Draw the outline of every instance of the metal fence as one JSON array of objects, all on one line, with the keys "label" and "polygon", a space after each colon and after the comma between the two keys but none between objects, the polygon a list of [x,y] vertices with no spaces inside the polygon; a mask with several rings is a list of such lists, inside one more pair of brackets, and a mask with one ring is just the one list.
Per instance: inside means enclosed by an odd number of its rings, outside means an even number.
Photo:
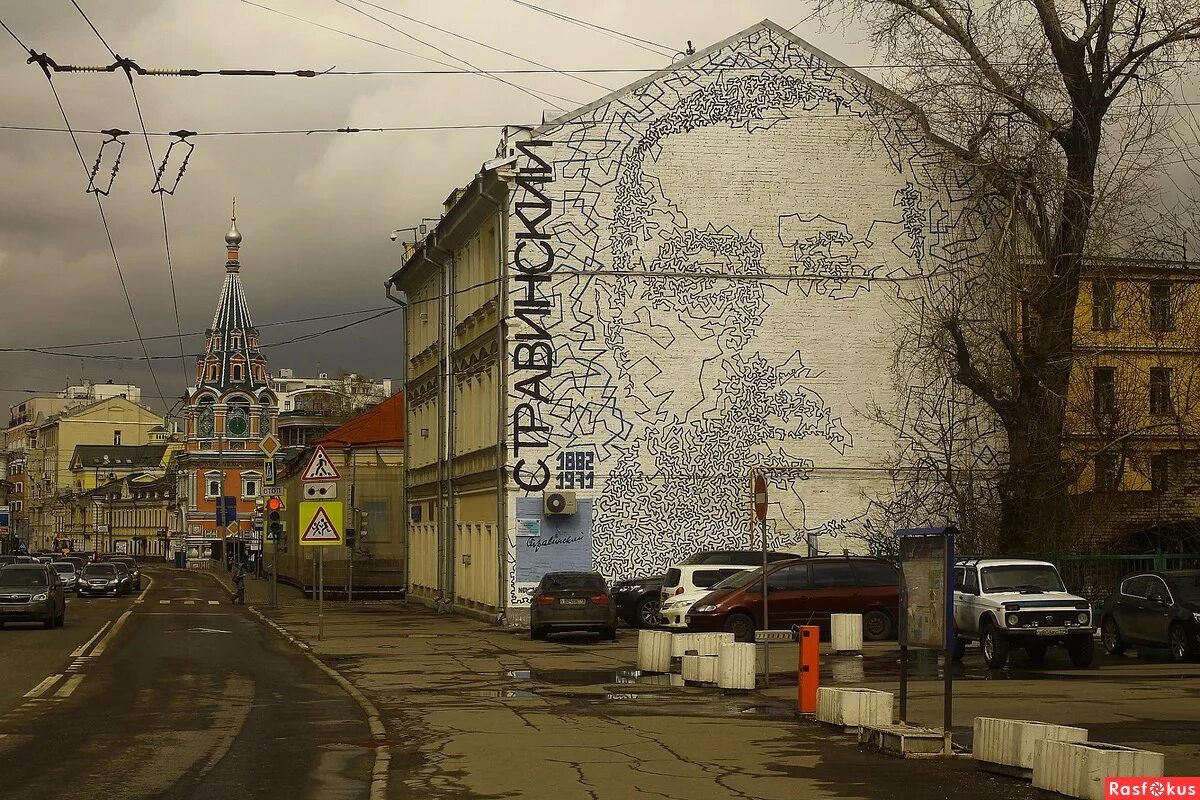
[{"label": "metal fence", "polygon": [[1117,588],[1122,578],[1132,574],[1154,570],[1191,569],[1200,569],[1200,554],[1149,553],[1133,555],[1079,555],[1063,556],[1053,560],[1060,572],[1068,590],[1088,600],[1095,605],[1102,604]]}]

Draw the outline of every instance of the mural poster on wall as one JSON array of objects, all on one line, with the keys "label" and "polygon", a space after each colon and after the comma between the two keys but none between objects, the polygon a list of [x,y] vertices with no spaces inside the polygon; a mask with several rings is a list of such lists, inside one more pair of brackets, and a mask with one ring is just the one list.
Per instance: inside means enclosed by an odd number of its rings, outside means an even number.
[{"label": "mural poster on wall", "polygon": [[558,515],[542,516],[542,497],[517,498],[516,582],[518,590],[526,593],[532,590],[547,572],[560,571],[587,571],[592,569],[592,499],[578,499],[578,512],[570,515]]}]

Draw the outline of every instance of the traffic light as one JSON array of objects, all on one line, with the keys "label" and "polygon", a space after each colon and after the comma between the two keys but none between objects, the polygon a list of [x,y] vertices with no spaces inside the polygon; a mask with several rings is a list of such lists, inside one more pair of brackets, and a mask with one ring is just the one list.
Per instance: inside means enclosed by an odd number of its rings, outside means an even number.
[{"label": "traffic light", "polygon": [[357,541],[355,529],[351,528],[347,528],[345,531],[345,545],[349,548],[355,548]]},{"label": "traffic light", "polygon": [[283,506],[282,500],[278,497],[269,497],[266,501],[268,538],[272,540],[277,541],[284,537],[284,525],[281,514]]}]

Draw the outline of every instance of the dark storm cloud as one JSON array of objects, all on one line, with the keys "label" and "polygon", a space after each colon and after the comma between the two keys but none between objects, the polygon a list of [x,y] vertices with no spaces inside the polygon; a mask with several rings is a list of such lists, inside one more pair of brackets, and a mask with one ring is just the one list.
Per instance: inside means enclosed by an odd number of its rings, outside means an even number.
[{"label": "dark storm cloud", "polygon": [[[387,305],[381,283],[399,264],[400,250],[387,233],[436,214],[453,186],[465,184],[495,149],[497,130],[422,133],[200,138],[176,196],[166,198],[181,328],[186,332],[209,326],[222,278],[230,199],[237,194],[244,283],[256,323]],[[0,131],[0,346],[39,346],[129,338],[133,327],[80,159],[66,134]],[[143,78],[135,83],[150,130],[231,130],[538,122],[547,103],[479,76],[383,76],[298,79]],[[80,2],[115,50],[145,66],[395,69],[430,68],[429,62],[314,28],[234,0],[99,3]],[[546,17],[502,0],[464,0],[448,3],[382,1],[385,6],[558,67],[663,67],[670,60]],[[145,336],[176,332],[157,200],[149,191],[154,176],[140,135],[130,135],[106,210],[131,299]],[[672,46],[711,44],[768,16],[788,26],[808,12],[793,0],[731,3],[715,0],[628,1],[601,5],[546,4]],[[272,368],[291,367],[303,373],[351,371],[397,377],[402,356],[399,313],[389,317],[311,342],[267,350]],[[0,15],[29,46],[63,63],[106,64],[113,59],[69,3],[17,0],[3,5]],[[145,363],[0,354],[0,405],[19,401],[12,388],[55,389],[78,377],[139,383],[148,397],[156,393]],[[127,82],[118,74],[61,75],[55,80],[75,128],[139,130]],[[0,124],[59,127],[62,123],[44,77],[7,36],[0,43],[0,77],[5,87]],[[321,0],[262,0],[266,5],[407,50],[444,57],[338,4]],[[485,67],[501,68],[525,65],[362,6],[364,10]],[[604,92],[562,75],[513,77],[525,85],[589,103]],[[154,366],[165,397],[179,397],[186,377],[178,361],[157,361]],[[263,329],[267,343],[337,325],[337,321]],[[797,31],[852,61],[854,53],[805,25]],[[79,137],[88,169],[103,137]],[[141,350],[134,342],[92,351],[137,356]],[[177,342],[149,342],[151,354],[178,353]],[[615,89],[637,75],[591,76]],[[156,159],[166,151],[166,138],[151,140]],[[199,346],[196,337],[184,341],[190,353]]]}]

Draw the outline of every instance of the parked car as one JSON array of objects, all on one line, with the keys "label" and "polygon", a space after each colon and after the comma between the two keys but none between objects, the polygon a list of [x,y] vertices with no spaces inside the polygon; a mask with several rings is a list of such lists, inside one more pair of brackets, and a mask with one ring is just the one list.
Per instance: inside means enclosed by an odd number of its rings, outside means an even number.
[{"label": "parked car", "polygon": [[[881,640],[895,635],[899,603],[898,570],[889,562],[867,557],[843,556],[797,559],[769,564],[766,569],[770,628],[787,629],[793,626],[816,625],[827,631],[832,613],[859,613],[863,615],[864,639]],[[732,576],[713,587],[713,591],[692,606],[686,617],[688,628],[694,631],[725,631],[734,633],[738,641],[753,641],[755,632],[763,623],[762,587],[764,569],[759,567]]]},{"label": "parked car", "polygon": [[960,559],[955,567],[954,588],[954,619],[957,637],[953,657],[960,661],[970,641],[979,641],[986,664],[995,670],[1004,667],[1013,648],[1023,648],[1032,663],[1040,664],[1050,646],[1061,646],[1067,649],[1072,665],[1079,667],[1090,666],[1094,657],[1094,632],[1090,604],[1082,598],[1068,592],[1056,568],[1051,563],[1037,560],[995,558],[991,559]]},{"label": "parked car", "polygon": [[544,639],[549,633],[568,631],[596,631],[604,638],[617,639],[617,622],[616,607],[603,576],[595,572],[552,572],[543,576],[532,600],[530,619],[530,634],[532,639]]},{"label": "parked car", "polygon": [[45,628],[62,627],[65,622],[66,603],[62,584],[55,570],[43,564],[14,564],[0,568],[0,627],[9,622],[41,622]]},{"label": "parked car", "polygon": [[717,584],[734,575],[747,571],[750,567],[734,564],[707,564],[703,565],[681,565],[670,568],[664,577],[660,603],[660,623],[672,627],[686,627],[686,612],[694,602],[706,596]]},{"label": "parked car", "polygon": [[120,565],[112,563],[93,563],[87,565],[78,582],[78,592],[80,597],[111,594],[114,598],[124,593],[121,583],[121,579],[118,569]]},{"label": "parked car", "polygon": [[720,581],[711,585],[677,594],[672,595],[660,604],[660,624],[663,628],[684,629],[688,627],[686,617],[692,606],[708,595],[716,585],[727,578],[749,571],[749,568],[732,570],[726,567],[718,569],[722,574]]},{"label": "parked car", "polygon": [[64,591],[69,592],[77,592],[78,586],[78,573],[74,563],[62,561],[55,561],[49,565],[58,573],[59,577],[62,582]]},{"label": "parked car", "polygon": [[124,564],[131,576],[131,589],[141,590],[142,586],[140,570],[136,561],[133,557],[126,554],[106,554],[97,559],[102,562],[115,562]]},{"label": "parked car", "polygon": [[[708,564],[727,565],[740,565],[744,567],[754,567],[763,565],[763,554],[761,550],[707,550],[699,551],[683,561],[678,565],[704,565]],[[785,560],[791,560],[800,557],[796,554],[774,551],[767,551],[767,563]]]},{"label": "parked car", "polygon": [[6,566],[12,564],[18,563],[17,561],[18,557],[14,555],[0,555],[0,567]]},{"label": "parked car", "polygon": [[1127,577],[1122,580],[1117,592],[1106,601],[1100,612],[1102,645],[1109,654],[1119,655],[1132,645],[1167,648],[1173,661],[1181,662],[1200,656],[1200,570],[1171,570],[1149,572]]},{"label": "parked car", "polygon": [[660,594],[663,582],[663,575],[652,577],[638,578],[617,582],[612,585],[612,592],[616,605],[618,616],[631,626],[644,628],[656,626],[659,622],[659,608],[661,600]]}]

